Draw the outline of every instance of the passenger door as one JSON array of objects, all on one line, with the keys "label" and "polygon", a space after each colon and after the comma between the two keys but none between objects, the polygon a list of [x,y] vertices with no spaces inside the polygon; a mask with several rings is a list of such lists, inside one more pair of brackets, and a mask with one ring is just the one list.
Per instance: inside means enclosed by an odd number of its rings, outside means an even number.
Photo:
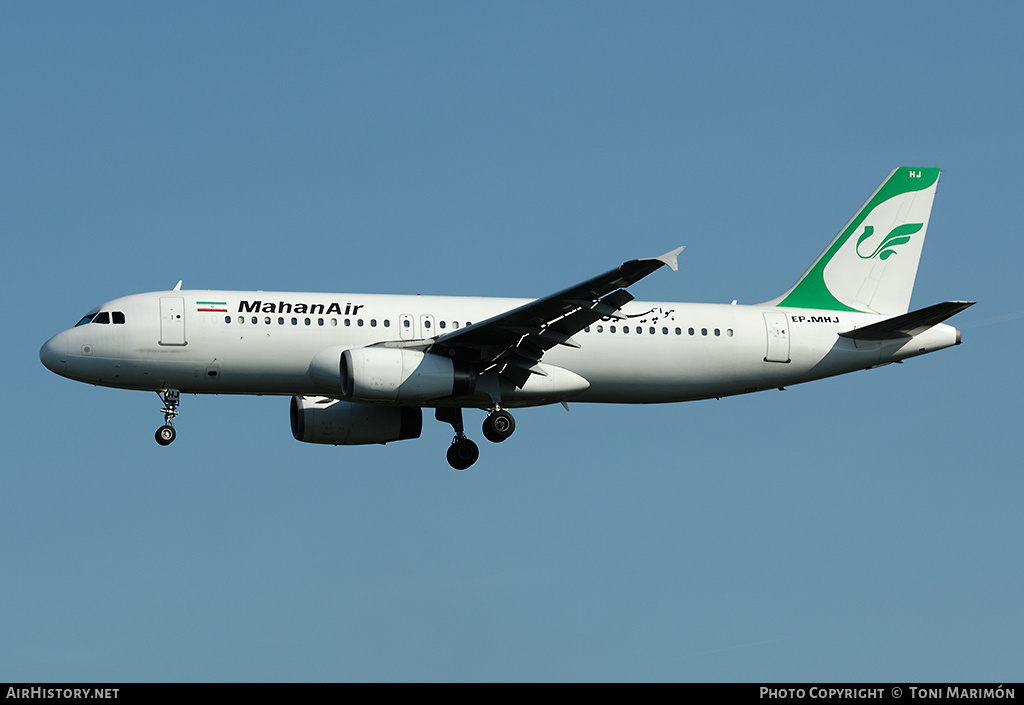
[{"label": "passenger door", "polygon": [[764,312],[766,328],[767,343],[765,361],[785,363],[790,362],[790,345],[788,327],[788,317],[786,313],[778,312]]},{"label": "passenger door", "polygon": [[184,299],[177,297],[160,297],[160,345],[181,346],[186,345]]}]

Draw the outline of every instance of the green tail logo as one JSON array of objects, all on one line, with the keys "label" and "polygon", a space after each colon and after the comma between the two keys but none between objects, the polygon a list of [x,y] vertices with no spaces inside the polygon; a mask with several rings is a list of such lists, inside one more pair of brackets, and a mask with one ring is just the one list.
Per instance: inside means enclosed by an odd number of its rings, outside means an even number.
[{"label": "green tail logo", "polygon": [[865,226],[863,234],[858,239],[856,249],[857,255],[863,259],[871,259],[877,256],[883,261],[897,252],[893,249],[910,241],[910,236],[918,231],[923,227],[923,223],[907,224],[898,226],[892,230],[875,249],[871,254],[865,255],[860,252],[860,245],[874,234],[874,226]]}]

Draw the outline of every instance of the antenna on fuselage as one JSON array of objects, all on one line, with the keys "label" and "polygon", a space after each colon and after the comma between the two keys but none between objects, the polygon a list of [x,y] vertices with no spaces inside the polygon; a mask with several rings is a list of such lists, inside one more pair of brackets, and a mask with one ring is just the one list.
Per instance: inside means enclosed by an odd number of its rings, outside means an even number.
[{"label": "antenna on fuselage", "polygon": [[177,284],[174,286],[173,291],[180,291],[182,286],[183,280],[179,280]]}]

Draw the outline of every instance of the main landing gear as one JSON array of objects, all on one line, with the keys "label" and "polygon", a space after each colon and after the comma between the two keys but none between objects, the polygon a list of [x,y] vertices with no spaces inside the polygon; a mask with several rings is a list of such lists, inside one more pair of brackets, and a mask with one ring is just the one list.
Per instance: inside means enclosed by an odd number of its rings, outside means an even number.
[{"label": "main landing gear", "polygon": [[[437,408],[434,413],[437,420],[451,424],[455,432],[455,436],[447,452],[447,460],[454,469],[464,471],[476,462],[479,457],[479,447],[465,435],[461,408]],[[515,418],[507,411],[499,407],[492,410],[484,421],[482,430],[485,438],[494,443],[502,442],[512,435],[515,429]]]},{"label": "main landing gear", "polygon": [[457,435],[450,446],[446,454],[449,464],[455,469],[459,471],[463,471],[467,469],[476,462],[479,456],[479,450],[477,445],[470,439],[464,436]]},{"label": "main landing gear", "polygon": [[165,424],[158,429],[155,434],[156,442],[162,446],[168,445],[174,441],[176,437],[176,433],[173,425],[173,418],[178,415],[179,398],[180,396],[178,389],[169,389],[162,392],[156,392],[164,404],[164,408],[160,409],[164,414]]},{"label": "main landing gear", "polygon": [[482,431],[485,438],[494,443],[499,443],[511,436],[515,429],[515,421],[513,416],[506,410],[498,408],[491,412],[485,420],[483,424]]}]

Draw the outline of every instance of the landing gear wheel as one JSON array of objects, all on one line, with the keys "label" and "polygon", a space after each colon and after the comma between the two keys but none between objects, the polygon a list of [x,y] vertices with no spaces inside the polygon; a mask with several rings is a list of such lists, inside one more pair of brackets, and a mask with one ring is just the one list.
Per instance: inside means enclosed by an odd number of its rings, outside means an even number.
[{"label": "landing gear wheel", "polygon": [[465,470],[475,463],[479,456],[479,450],[476,444],[470,439],[464,437],[455,439],[447,452],[447,459],[450,465],[455,469],[461,471]]},{"label": "landing gear wheel", "polygon": [[175,440],[176,434],[175,429],[170,425],[164,425],[157,430],[155,436],[157,443],[163,446],[167,446]]},{"label": "landing gear wheel", "polygon": [[511,436],[515,429],[515,421],[512,415],[507,411],[502,409],[493,412],[486,418],[483,424],[483,434],[487,440],[495,443],[499,443]]},{"label": "landing gear wheel", "polygon": [[178,389],[167,389],[161,392],[156,392],[165,406],[161,410],[164,415],[165,425],[161,426],[156,432],[155,436],[157,443],[162,446],[166,446],[173,442],[176,436],[176,433],[172,425],[174,419],[178,414],[178,407],[180,403],[180,394]]}]

